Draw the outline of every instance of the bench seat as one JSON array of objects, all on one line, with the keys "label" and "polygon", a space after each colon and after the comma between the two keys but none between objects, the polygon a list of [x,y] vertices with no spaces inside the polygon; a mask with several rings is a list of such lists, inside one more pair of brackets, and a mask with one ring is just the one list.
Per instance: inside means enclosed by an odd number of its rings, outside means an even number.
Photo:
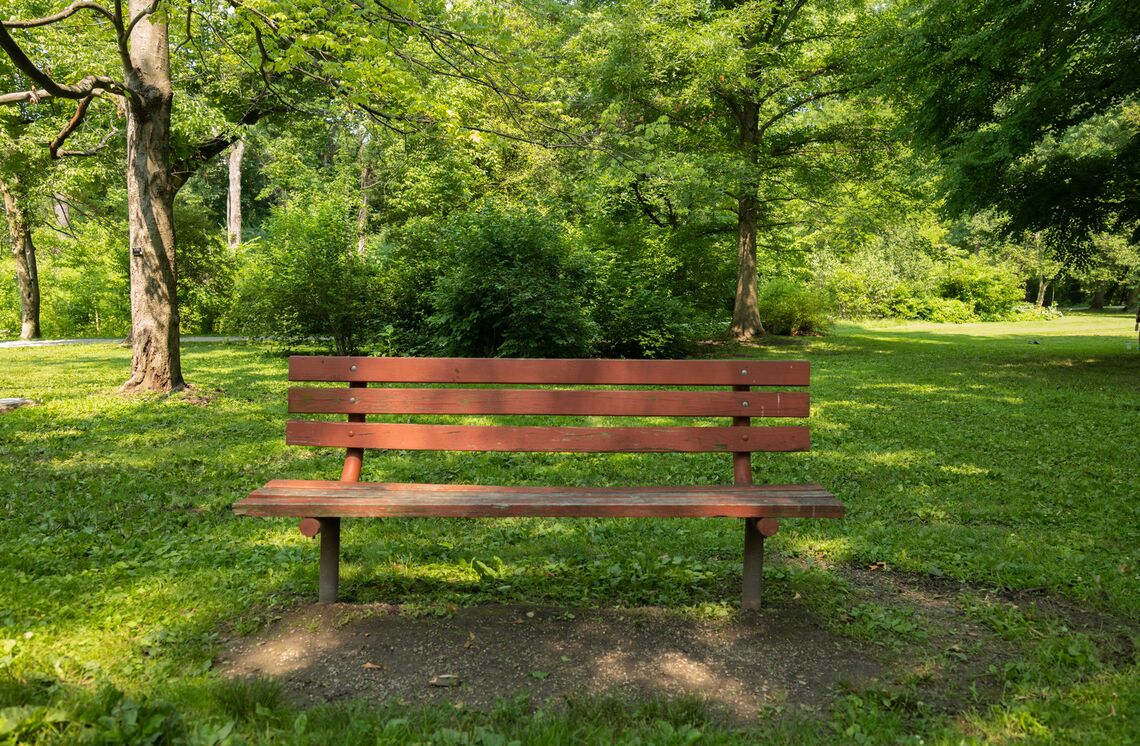
[{"label": "bench seat", "polygon": [[477,486],[473,485],[346,482],[314,480],[273,480],[234,505],[235,513],[253,516],[408,517],[632,517],[841,518],[844,514],[844,504],[818,484],[727,486],[600,488]]}]

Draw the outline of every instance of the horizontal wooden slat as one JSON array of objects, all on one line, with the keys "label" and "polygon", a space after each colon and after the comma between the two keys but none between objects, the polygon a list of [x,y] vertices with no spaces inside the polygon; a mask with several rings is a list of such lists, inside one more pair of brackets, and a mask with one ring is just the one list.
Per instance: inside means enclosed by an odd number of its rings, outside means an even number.
[{"label": "horizontal wooden slat", "polygon": [[405,450],[552,452],[712,452],[797,451],[809,450],[810,445],[808,428],[800,426],[772,427],[648,427],[642,428],[596,427],[474,426],[289,421],[286,430],[286,443],[296,445]]},{"label": "horizontal wooden slat", "polygon": [[543,415],[612,416],[699,416],[806,417],[809,413],[809,395],[804,392],[736,392],[732,391],[594,390],[498,389],[290,388],[289,393],[289,411],[298,413]]},{"label": "horizontal wooden slat", "polygon": [[806,386],[809,382],[809,364],[805,361],[705,360],[639,360],[452,358],[407,358],[294,356],[289,360],[289,378],[294,381],[428,383],[629,385],[691,385]]},{"label": "horizontal wooden slat", "polygon": [[233,506],[236,513],[247,515],[318,517],[484,517],[507,516],[580,517],[701,517],[708,516],[749,517],[844,517],[844,506],[832,494],[815,484],[736,487],[639,487],[623,489],[603,488],[556,488],[379,483],[347,483],[330,481],[274,480]]}]

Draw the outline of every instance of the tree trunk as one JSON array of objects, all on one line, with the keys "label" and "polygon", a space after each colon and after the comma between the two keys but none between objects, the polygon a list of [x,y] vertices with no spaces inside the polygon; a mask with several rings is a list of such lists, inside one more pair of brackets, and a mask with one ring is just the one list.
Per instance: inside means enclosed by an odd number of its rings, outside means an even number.
[{"label": "tree trunk", "polygon": [[239,139],[233,146],[229,154],[228,163],[228,174],[229,178],[227,202],[227,237],[229,248],[235,252],[242,239],[242,220],[241,201],[242,193],[241,168],[245,147],[244,140]]},{"label": "tree trunk", "polygon": [[1102,310],[1105,306],[1105,299],[1107,288],[1107,283],[1100,281],[1096,284],[1090,304],[1091,309]]},{"label": "tree trunk", "polygon": [[[185,386],[180,365],[179,324],[173,215],[174,188],[171,180],[169,144],[173,93],[170,78],[168,34],[163,12],[141,19],[133,33],[130,53],[133,69],[128,72],[130,94],[127,109],[127,178],[130,236],[131,340],[133,351],[131,378],[123,385],[123,391],[180,389]],[[150,8],[150,0],[129,0],[130,17],[134,17]]]},{"label": "tree trunk", "polygon": [[37,339],[41,337],[40,319],[40,295],[37,264],[31,229],[24,209],[18,198],[18,185],[14,185],[15,190],[9,188],[9,183],[0,180],[0,189],[3,195],[4,206],[10,234],[11,248],[15,262],[21,311],[21,332],[20,339]]},{"label": "tree trunk", "polygon": [[1140,285],[1135,285],[1127,290],[1124,301],[1126,310],[1135,306],[1137,306],[1138,300],[1140,300]]},{"label": "tree trunk", "polygon": [[358,153],[358,160],[361,168],[359,184],[361,193],[359,206],[356,218],[356,224],[358,239],[357,251],[360,256],[364,257],[366,246],[367,227],[369,215],[368,189],[370,188],[373,174],[371,166],[366,157],[366,149],[367,139],[362,139]]},{"label": "tree trunk", "polygon": [[[758,307],[757,296],[757,261],[756,246],[759,204],[756,182],[751,178],[743,186],[743,192],[738,198],[738,237],[737,278],[731,331],[736,340],[745,341],[765,334]],[[749,101],[742,104],[738,118],[739,132],[739,147],[750,166],[750,176],[754,177],[758,156],[757,152],[759,107],[756,103]]]},{"label": "tree trunk", "polygon": [[53,195],[52,204],[55,217],[58,225],[61,230],[71,234],[72,232],[72,226],[70,208],[65,196],[57,193]]},{"label": "tree trunk", "polygon": [[1037,292],[1036,303],[1036,307],[1043,307],[1047,290],[1049,286],[1049,282],[1042,273],[1039,277],[1039,283]]}]

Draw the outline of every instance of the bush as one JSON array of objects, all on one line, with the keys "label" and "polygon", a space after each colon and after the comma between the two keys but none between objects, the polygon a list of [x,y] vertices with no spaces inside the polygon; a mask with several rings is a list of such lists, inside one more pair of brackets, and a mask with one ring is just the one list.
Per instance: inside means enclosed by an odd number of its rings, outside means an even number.
[{"label": "bush", "polygon": [[478,213],[461,216],[452,223],[456,247],[451,254],[447,271],[439,278],[430,294],[434,311],[429,321],[437,348],[445,354],[464,356],[558,357],[588,356],[592,353],[597,330],[587,311],[586,296],[590,274],[585,263],[571,252],[557,227],[535,213],[488,209]]},{"label": "bush", "polygon": [[74,239],[48,229],[37,231],[35,235],[39,268],[41,296],[41,317],[44,335],[50,337],[118,337],[128,335],[131,325],[128,238],[125,222],[75,220]]},{"label": "bush", "polygon": [[951,260],[940,269],[937,279],[938,294],[945,299],[955,299],[966,303],[971,309],[972,314],[983,320],[999,320],[1011,317],[1015,306],[1023,300],[1023,288],[1018,278],[1004,268],[991,266],[975,256]]},{"label": "bush", "polygon": [[382,326],[375,300],[377,284],[375,263],[357,251],[353,202],[337,193],[293,201],[274,209],[267,221],[264,242],[255,246],[242,279],[236,328],[251,334],[266,334],[291,347],[318,338],[332,338],[338,355],[351,354],[358,351],[381,331]]},{"label": "bush", "polygon": [[411,221],[401,226],[396,234],[388,236],[377,248],[378,267],[377,304],[381,315],[392,331],[387,336],[388,345],[387,354],[426,354],[432,352],[432,329],[429,321],[434,311],[432,301],[432,289],[445,268],[454,265],[449,256],[452,251],[450,232],[446,224],[435,218]]},{"label": "bush", "polygon": [[760,315],[767,332],[779,335],[800,335],[822,333],[827,329],[830,310],[830,304],[826,294],[819,290],[804,287],[785,279],[777,278],[766,283],[760,291],[758,299]]},{"label": "bush", "polygon": [[612,255],[601,263],[598,295],[595,300],[593,317],[599,328],[598,352],[607,357],[636,358],[685,358],[694,348],[696,331],[693,309],[661,287],[644,267],[622,267]]},{"label": "bush", "polygon": [[922,313],[918,318],[940,323],[966,323],[979,320],[974,311],[974,306],[968,302],[953,298],[934,297],[925,299],[926,305]]}]

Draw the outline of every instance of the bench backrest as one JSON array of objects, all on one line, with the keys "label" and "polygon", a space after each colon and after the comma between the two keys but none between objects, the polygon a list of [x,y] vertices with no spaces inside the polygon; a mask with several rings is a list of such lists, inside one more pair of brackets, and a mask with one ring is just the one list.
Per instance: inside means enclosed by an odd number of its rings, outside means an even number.
[{"label": "bench backrest", "polygon": [[[342,480],[357,480],[364,449],[490,451],[609,452],[733,452],[736,484],[751,484],[750,453],[757,451],[801,451],[810,448],[808,429],[803,426],[751,426],[753,417],[807,417],[810,409],[807,392],[751,391],[752,387],[807,387],[810,367],[806,361],[523,359],[323,357],[295,356],[289,360],[290,381],[347,383],[349,388],[295,387],[289,390],[290,413],[348,414],[348,422],[292,420],[287,424],[287,444],[348,448]],[[730,426],[647,426],[623,427],[460,425],[365,422],[367,415],[544,415],[548,416],[731,417]],[[472,388],[488,384],[576,386],[605,388],[546,389]],[[368,384],[436,384],[431,388],[368,388]],[[677,387],[672,390],[633,388],[646,386]]]}]

